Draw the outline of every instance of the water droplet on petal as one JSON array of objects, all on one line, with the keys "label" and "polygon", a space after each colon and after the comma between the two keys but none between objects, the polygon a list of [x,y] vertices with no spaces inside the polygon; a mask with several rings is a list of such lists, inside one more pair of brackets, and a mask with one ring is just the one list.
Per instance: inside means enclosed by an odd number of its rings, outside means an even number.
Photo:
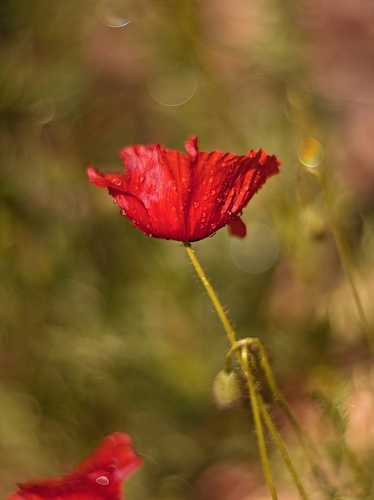
[{"label": "water droplet on petal", "polygon": [[200,204],[199,202],[195,201],[194,200],[193,204],[195,208],[199,208]]},{"label": "water droplet on petal", "polygon": [[141,184],[142,183],[144,182],[144,176],[141,176],[139,180]]},{"label": "water droplet on petal", "polygon": [[204,195],[203,198],[205,201],[207,200],[208,196],[206,195]]},{"label": "water droplet on petal", "polygon": [[214,179],[213,177],[209,177],[208,180],[209,183],[213,183]]},{"label": "water droplet on petal", "polygon": [[98,476],[100,477],[96,478],[96,483],[98,483],[100,485],[108,485],[110,481],[109,480],[106,476]]},{"label": "water droplet on petal", "polygon": [[117,202],[115,198],[112,199],[113,203],[113,204],[117,204]]},{"label": "water droplet on petal", "polygon": [[171,209],[171,211],[175,212],[176,211],[176,207],[174,206],[172,206]]},{"label": "water droplet on petal", "polygon": [[127,214],[126,210],[125,209],[121,209],[120,211],[120,215],[122,216],[126,216]]},{"label": "water droplet on petal", "polygon": [[235,190],[233,187],[229,192],[229,196],[233,197],[235,194]]},{"label": "water droplet on petal", "polygon": [[120,179],[116,179],[115,182],[115,183],[117,186],[121,186],[121,180]]},{"label": "water droplet on petal", "polygon": [[181,178],[182,182],[186,182],[186,178],[184,177]]},{"label": "water droplet on petal", "polygon": [[200,225],[200,229],[204,229],[205,225],[205,223],[201,223]]},{"label": "water droplet on petal", "polygon": [[216,194],[216,190],[212,189],[210,192],[211,195],[215,195]]}]

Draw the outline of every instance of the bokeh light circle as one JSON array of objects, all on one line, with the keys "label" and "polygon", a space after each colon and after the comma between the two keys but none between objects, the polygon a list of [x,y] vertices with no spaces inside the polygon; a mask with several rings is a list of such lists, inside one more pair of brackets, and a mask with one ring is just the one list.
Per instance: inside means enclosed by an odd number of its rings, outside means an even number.
[{"label": "bokeh light circle", "polygon": [[184,63],[177,61],[169,61],[157,65],[150,73],[147,80],[148,89],[151,95],[157,102],[166,106],[178,106],[183,104],[190,100],[196,91],[198,82],[196,74],[194,70]]},{"label": "bokeh light circle", "polygon": [[274,231],[264,224],[254,223],[246,225],[248,233],[247,237],[243,240],[233,238],[231,244],[231,256],[237,267],[246,272],[251,273],[260,273],[265,271],[271,267],[277,260],[279,253],[279,246],[278,239]]},{"label": "bokeh light circle", "polygon": [[95,11],[97,19],[101,22],[108,27],[118,28],[126,26],[132,21],[135,15],[134,11],[133,0],[100,0],[96,5]]},{"label": "bokeh light circle", "polygon": [[307,167],[312,168],[319,166],[323,160],[324,156],[324,151],[322,145],[314,138],[309,137],[304,139],[299,143],[298,150],[297,154],[300,162]]}]

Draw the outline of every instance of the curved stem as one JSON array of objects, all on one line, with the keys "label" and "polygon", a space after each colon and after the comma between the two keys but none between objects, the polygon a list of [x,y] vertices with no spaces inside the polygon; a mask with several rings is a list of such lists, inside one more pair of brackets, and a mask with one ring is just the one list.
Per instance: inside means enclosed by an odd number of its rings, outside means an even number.
[{"label": "curved stem", "polygon": [[[303,433],[296,419],[281,393],[274,378],[263,343],[257,338],[246,338],[240,340],[233,344],[227,353],[225,359],[225,369],[228,370],[231,356],[233,355],[234,351],[243,348],[243,346],[248,346],[255,345],[260,353],[257,356],[260,362],[260,366],[264,372],[266,380],[273,396],[280,406],[290,423],[299,441],[310,464],[313,470],[318,472],[318,477],[325,487],[331,488],[325,475],[318,464],[318,455],[312,444]],[[263,402],[259,394],[258,397],[262,403],[263,408],[267,411],[266,406]]]},{"label": "curved stem", "polygon": [[223,307],[218,298],[215,292],[197,258],[192,248],[190,243],[184,243],[184,246],[191,261],[205,289],[206,290],[221,321],[229,339],[230,343],[233,344],[236,342],[236,337],[235,332],[230,323],[224,311]]},{"label": "curved stem", "polygon": [[[251,367],[248,357],[248,348],[251,344],[255,344],[259,348],[260,356],[260,364],[264,371],[270,387],[275,397],[281,404],[282,408],[287,408],[286,414],[296,426],[299,430],[296,420],[281,396],[271,372],[271,371],[264,348],[259,339],[252,338],[237,340],[236,335],[216,294],[197,258],[189,242],[185,242],[184,246],[191,261],[197,273],[214,306],[226,332],[231,345],[225,359],[225,368],[227,372],[230,356],[236,352],[239,363],[246,377],[255,426],[257,433],[259,448],[265,478],[273,500],[277,499],[275,488],[270,468],[263,428],[262,416],[289,470],[302,499],[307,500],[307,496],[296,471],[292,463],[284,444],[258,391],[255,384],[254,373],[255,369]],[[237,353],[238,349],[240,349],[241,354]]]},{"label": "curved stem", "polygon": [[256,390],[253,375],[248,362],[248,351],[247,347],[243,345],[241,352],[241,357],[242,365],[248,385],[251,406],[256,429],[257,431],[257,437],[263,469],[264,476],[268,486],[272,499],[273,500],[277,500],[277,496],[271,471],[266,446],[263,428],[263,424],[261,419],[260,412],[259,396]]},{"label": "curved stem", "polygon": [[278,448],[298,490],[301,498],[304,500],[308,500],[308,497],[303,487],[299,477],[293,465],[286,448],[273,422],[264,402],[263,401],[260,395],[257,395],[257,399],[260,411],[263,418],[270,432],[275,443]]}]

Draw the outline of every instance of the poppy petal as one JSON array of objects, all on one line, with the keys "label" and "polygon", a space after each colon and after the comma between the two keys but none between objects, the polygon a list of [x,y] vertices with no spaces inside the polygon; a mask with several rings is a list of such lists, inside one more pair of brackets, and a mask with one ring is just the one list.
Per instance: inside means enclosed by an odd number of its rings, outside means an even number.
[{"label": "poppy petal", "polygon": [[198,241],[212,235],[219,229],[232,222],[233,235],[244,235],[243,223],[235,221],[249,201],[269,177],[278,173],[280,164],[276,157],[267,155],[263,150],[251,151],[246,157],[215,151],[208,153],[199,150],[197,137],[193,136],[184,144],[188,155],[162,147],[158,144],[145,146],[137,145],[126,148],[120,153],[126,170],[125,174],[117,173],[100,173],[90,166],[87,170],[89,180],[99,187],[108,187],[109,194],[113,196],[123,215],[130,219],[132,224],[150,236],[186,242]]},{"label": "poppy petal", "polygon": [[105,438],[91,454],[69,473],[58,478],[34,480],[19,484],[19,491],[11,495],[7,500],[120,500],[122,496],[122,482],[142,463],[142,459],[133,451],[131,437],[121,432],[115,432]]},{"label": "poppy petal", "polygon": [[247,233],[247,229],[245,224],[240,217],[236,217],[230,221],[227,226],[230,235],[233,236],[240,238],[244,238],[245,237]]}]

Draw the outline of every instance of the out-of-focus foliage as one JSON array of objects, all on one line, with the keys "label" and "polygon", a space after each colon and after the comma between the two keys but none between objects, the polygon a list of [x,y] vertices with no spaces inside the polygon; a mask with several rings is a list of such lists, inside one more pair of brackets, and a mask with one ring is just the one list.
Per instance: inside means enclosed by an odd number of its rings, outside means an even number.
[{"label": "out-of-focus foliage", "polygon": [[[349,1],[203,0],[46,1],[0,0],[0,497],[14,489],[14,483],[32,477],[62,474],[106,434],[117,429],[132,435],[137,450],[145,457],[145,467],[129,482],[127,496],[135,500],[201,498],[205,500],[268,498],[261,476],[260,463],[248,405],[223,411],[214,406],[210,390],[228,346],[221,327],[188,262],[180,243],[148,239],[120,216],[107,195],[87,182],[85,168],[89,163],[102,170],[119,170],[118,150],[132,143],[156,143],[179,150],[189,135],[198,135],[202,150],[220,149],[242,154],[260,147],[282,159],[282,174],[270,180],[243,213],[250,231],[246,241],[230,240],[225,230],[194,246],[240,336],[258,336],[269,348],[278,379],[302,426],[309,431],[335,482],[354,499],[355,477],[370,490],[374,439],[373,420],[374,394],[370,355],[349,282],[343,273],[332,234],[330,216],[313,168],[324,170],[330,183],[332,219],[345,232],[348,261],[369,325],[373,330],[374,191],[373,98],[371,5]],[[297,498],[274,453],[275,472],[286,499]],[[299,464],[304,464],[302,454],[281,417],[278,422]],[[302,473],[309,478],[306,465],[300,465]]]}]

